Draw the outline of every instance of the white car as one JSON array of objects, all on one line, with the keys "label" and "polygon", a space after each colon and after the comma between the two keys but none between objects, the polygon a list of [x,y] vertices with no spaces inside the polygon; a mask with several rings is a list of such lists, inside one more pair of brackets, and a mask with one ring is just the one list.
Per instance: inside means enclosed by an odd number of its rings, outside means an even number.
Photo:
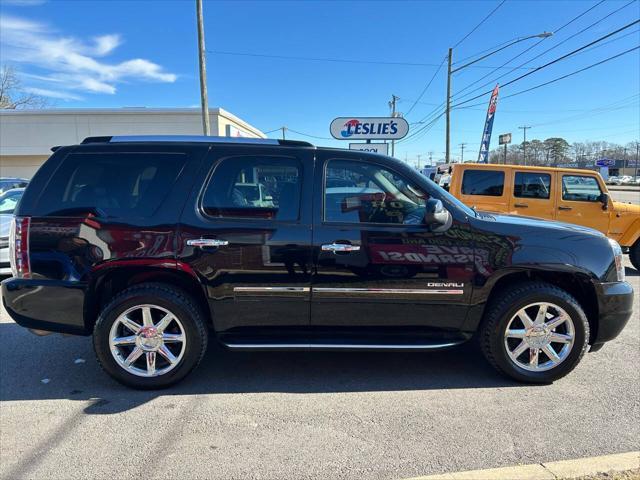
[{"label": "white car", "polygon": [[12,275],[9,262],[9,234],[11,222],[13,218],[13,212],[25,189],[22,188],[8,190],[0,195],[0,276]]},{"label": "white car", "polygon": [[617,176],[610,176],[606,181],[607,184],[615,185],[619,185],[619,177]]},{"label": "white car", "polygon": [[442,174],[439,180],[439,186],[448,190],[451,182],[451,175],[447,173],[446,174]]},{"label": "white car", "polygon": [[632,184],[634,179],[632,176],[627,175],[620,177],[620,181],[622,185],[628,185]]}]

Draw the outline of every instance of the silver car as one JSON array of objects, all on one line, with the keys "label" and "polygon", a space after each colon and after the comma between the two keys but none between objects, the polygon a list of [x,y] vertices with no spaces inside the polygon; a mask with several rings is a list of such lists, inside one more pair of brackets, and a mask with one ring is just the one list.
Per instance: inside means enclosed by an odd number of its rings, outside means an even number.
[{"label": "silver car", "polygon": [[15,188],[0,194],[0,276],[11,275],[11,271],[9,261],[9,234],[11,222],[13,218],[13,213],[25,189],[23,188]]}]

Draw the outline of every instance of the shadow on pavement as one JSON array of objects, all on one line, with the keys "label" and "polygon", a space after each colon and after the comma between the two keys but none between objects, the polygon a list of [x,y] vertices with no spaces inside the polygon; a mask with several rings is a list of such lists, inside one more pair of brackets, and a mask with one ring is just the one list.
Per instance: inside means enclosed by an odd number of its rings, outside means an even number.
[{"label": "shadow on pavement", "polygon": [[111,379],[97,364],[89,337],[64,337],[60,335],[36,337],[14,323],[2,323],[0,327],[0,336],[5,346],[0,351],[0,401],[57,399],[94,400],[84,411],[89,414],[110,414],[132,409],[157,397],[200,394],[228,394],[273,392],[296,393],[316,393],[510,387],[520,385],[498,375],[486,362],[479,351],[470,344],[444,351],[428,352],[230,352],[211,342],[202,364],[181,383],[169,389],[156,391],[136,391],[122,386]]}]

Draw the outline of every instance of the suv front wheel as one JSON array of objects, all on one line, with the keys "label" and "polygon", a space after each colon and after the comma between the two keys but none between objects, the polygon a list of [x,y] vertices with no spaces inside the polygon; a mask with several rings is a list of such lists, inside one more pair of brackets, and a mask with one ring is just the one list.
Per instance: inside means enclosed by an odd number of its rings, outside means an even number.
[{"label": "suv front wheel", "polygon": [[575,298],[564,291],[552,285],[540,282],[525,282],[500,292],[500,297],[488,306],[480,334],[481,347],[486,358],[497,370],[519,381],[530,383],[550,383],[568,374],[579,363],[588,346],[589,326],[585,313]]},{"label": "suv front wheel", "polygon": [[193,299],[180,290],[168,285],[149,283],[134,286],[123,291],[113,298],[103,309],[94,328],[94,347],[99,362],[104,370],[119,382],[133,388],[144,389],[165,388],[178,382],[191,372],[200,362],[206,350],[207,342],[207,329],[201,310]]}]

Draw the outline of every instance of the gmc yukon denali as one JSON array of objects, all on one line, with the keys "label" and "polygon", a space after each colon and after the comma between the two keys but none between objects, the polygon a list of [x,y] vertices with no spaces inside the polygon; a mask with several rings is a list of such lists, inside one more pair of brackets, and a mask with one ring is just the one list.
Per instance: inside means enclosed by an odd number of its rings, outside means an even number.
[{"label": "gmc yukon denali", "polygon": [[29,184],[16,211],[9,244],[14,277],[2,282],[3,304],[14,321],[38,334],[53,332],[92,336],[98,362],[114,379],[133,388],[164,388],[186,377],[202,359],[210,337],[232,350],[320,349],[426,351],[477,341],[488,361],[503,374],[522,382],[549,383],[571,372],[587,350],[594,351],[619,334],[631,315],[633,292],[625,277],[620,246],[595,230],[567,224],[474,211],[410,167],[389,157],[356,151],[315,147],[307,142],[206,137],[115,137],[87,137],[81,145],[58,147]]}]

